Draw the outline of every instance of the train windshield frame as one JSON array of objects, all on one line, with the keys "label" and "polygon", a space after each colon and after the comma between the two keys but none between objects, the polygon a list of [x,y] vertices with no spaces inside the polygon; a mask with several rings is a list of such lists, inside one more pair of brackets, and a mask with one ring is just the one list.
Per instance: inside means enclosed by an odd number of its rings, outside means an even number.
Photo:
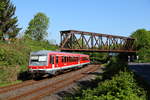
[{"label": "train windshield frame", "polygon": [[47,66],[47,55],[32,55],[31,54],[30,59],[29,65],[32,66]]}]

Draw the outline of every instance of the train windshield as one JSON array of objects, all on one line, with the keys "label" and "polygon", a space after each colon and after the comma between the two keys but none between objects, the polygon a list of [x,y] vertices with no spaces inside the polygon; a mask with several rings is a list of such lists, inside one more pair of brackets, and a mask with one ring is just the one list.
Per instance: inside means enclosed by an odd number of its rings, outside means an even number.
[{"label": "train windshield", "polygon": [[30,64],[28,65],[35,66],[46,66],[47,64],[47,56],[43,55],[34,55],[33,57],[33,54],[30,58]]}]

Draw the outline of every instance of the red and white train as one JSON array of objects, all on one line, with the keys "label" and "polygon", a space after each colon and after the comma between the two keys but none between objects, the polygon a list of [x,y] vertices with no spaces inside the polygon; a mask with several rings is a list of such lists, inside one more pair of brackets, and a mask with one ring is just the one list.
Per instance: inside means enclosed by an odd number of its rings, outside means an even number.
[{"label": "red and white train", "polygon": [[66,69],[73,68],[77,68],[82,67],[82,66],[90,63],[89,55],[81,54],[67,53],[63,52],[59,52],[43,50],[42,51],[32,52],[30,55],[30,59],[28,69],[29,67],[29,72],[35,75],[48,74],[54,74],[59,71]]}]

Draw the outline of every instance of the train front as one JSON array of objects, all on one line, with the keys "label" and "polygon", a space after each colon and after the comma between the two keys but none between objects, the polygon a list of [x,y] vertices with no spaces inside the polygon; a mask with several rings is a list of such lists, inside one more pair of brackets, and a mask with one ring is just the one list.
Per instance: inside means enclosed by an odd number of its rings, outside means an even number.
[{"label": "train front", "polygon": [[48,57],[46,52],[42,51],[37,51],[39,52],[34,52],[30,53],[29,66],[28,65],[29,71],[32,75],[39,76],[46,74],[48,72],[46,70],[48,66]]}]

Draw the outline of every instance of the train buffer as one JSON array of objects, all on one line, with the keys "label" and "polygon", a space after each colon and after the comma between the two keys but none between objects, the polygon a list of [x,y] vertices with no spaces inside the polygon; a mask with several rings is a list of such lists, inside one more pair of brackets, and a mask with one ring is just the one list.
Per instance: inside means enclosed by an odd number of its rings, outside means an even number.
[{"label": "train buffer", "polygon": [[135,74],[141,78],[150,86],[150,63],[129,63],[128,66],[129,64],[129,69],[131,69]]}]

